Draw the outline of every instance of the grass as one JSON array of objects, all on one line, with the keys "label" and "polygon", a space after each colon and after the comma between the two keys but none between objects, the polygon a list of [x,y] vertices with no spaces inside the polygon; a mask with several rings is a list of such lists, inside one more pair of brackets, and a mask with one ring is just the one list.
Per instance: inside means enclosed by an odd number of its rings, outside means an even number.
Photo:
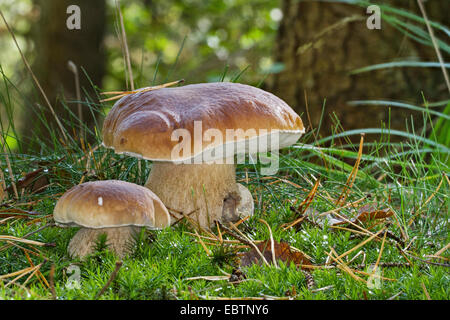
[{"label": "grass", "polygon": [[[280,299],[429,299],[450,299],[449,253],[445,249],[449,242],[449,141],[449,101],[424,103],[424,108],[388,101],[356,101],[354,105],[367,104],[412,109],[423,113],[421,124],[408,121],[408,131],[395,131],[387,124],[379,128],[344,131],[335,116],[334,134],[326,138],[310,131],[295,145],[282,151],[280,155],[280,169],[275,176],[260,176],[260,165],[248,163],[237,167],[237,180],[249,188],[255,201],[255,215],[236,226],[250,241],[269,240],[272,232],[274,241],[283,241],[308,255],[314,268],[309,272],[302,271],[299,266],[278,260],[276,265],[252,265],[240,268],[237,252],[243,254],[251,249],[222,228],[220,235],[216,229],[209,234],[200,230],[197,237],[188,221],[184,220],[172,227],[161,231],[142,231],[134,253],[123,260],[116,276],[111,278],[118,261],[99,238],[98,251],[83,262],[67,257],[67,246],[77,228],[60,228],[53,225],[52,214],[54,206],[61,194],[77,183],[95,180],[118,179],[143,185],[152,163],[116,154],[101,147],[100,128],[81,128],[75,114],[71,113],[65,101],[68,118],[61,120],[69,141],[63,142],[59,128],[53,128],[30,101],[24,101],[19,89],[3,75],[0,90],[0,103],[6,107],[1,130],[5,150],[0,156],[0,179],[10,188],[0,207],[0,299],[169,299],[263,298]],[[36,120],[44,123],[43,132],[31,138],[40,148],[39,154],[25,154],[12,118],[17,100],[35,111]],[[369,203],[373,210],[388,210],[393,213],[390,217],[345,225],[338,229],[329,218],[356,218]],[[107,105],[98,105],[88,99],[81,102],[99,122],[103,117]],[[371,265],[375,265],[383,278],[376,287],[370,286]],[[362,133],[374,139],[362,144],[351,142]],[[81,131],[91,140],[91,146],[72,134]],[[295,227],[283,228],[303,214],[304,220]],[[383,228],[389,231],[364,243]],[[356,248],[336,263],[332,259]],[[420,33],[422,42],[431,42],[425,34]],[[234,283],[217,276],[227,276],[238,281]],[[393,20],[394,14],[405,16],[404,12],[391,11]],[[14,184],[17,188],[18,199],[12,190]],[[236,276],[236,268],[246,276]],[[421,17],[410,16],[422,24]],[[1,236],[14,236],[16,241],[11,240]],[[443,106],[445,110],[438,112],[435,108]],[[334,213],[329,213],[339,207],[345,207]],[[417,33],[418,28],[408,28]]]},{"label": "grass", "polygon": [[[395,216],[382,220],[369,231],[375,232],[386,226],[391,233],[405,242],[400,246],[398,241],[387,238],[380,260],[380,270],[383,277],[396,280],[392,281],[383,280],[380,287],[369,289],[366,282],[355,280],[351,275],[331,264],[327,269],[313,269],[314,288],[309,288],[304,274],[297,266],[278,262],[278,267],[253,265],[241,268],[247,279],[239,284],[231,284],[226,280],[187,279],[193,277],[230,275],[238,266],[233,251],[246,252],[241,243],[231,245],[209,240],[204,244],[212,253],[208,256],[188,222],[184,221],[169,229],[142,232],[133,256],[124,259],[117,276],[99,299],[206,299],[218,297],[293,297],[299,299],[386,299],[392,297],[399,299],[426,299],[424,285],[432,299],[449,299],[448,253],[444,251],[439,259],[428,258],[449,244],[448,221],[449,192],[448,169],[448,151],[430,146],[427,154],[422,156],[429,139],[410,132],[402,143],[389,143],[389,130],[385,128],[385,133],[378,141],[366,144],[354,185],[350,188],[346,204],[368,196],[357,207],[374,202],[377,208],[390,208]],[[249,187],[255,199],[255,215],[238,226],[251,240],[269,240],[268,228],[257,219],[264,219],[270,225],[275,241],[284,241],[311,256],[313,265],[325,267],[330,248],[341,254],[351,249],[369,237],[358,233],[358,229],[341,230],[333,228],[327,221],[318,225],[303,222],[300,227],[283,230],[282,226],[295,220],[295,212],[291,207],[297,207],[307,196],[317,178],[321,181],[309,206],[308,213],[322,213],[337,208],[336,201],[348,184],[347,179],[355,169],[353,165],[358,158],[358,146],[345,139],[354,132],[335,132],[332,138],[314,141],[311,132],[304,136],[299,143],[284,151],[280,157],[280,169],[277,175],[269,177],[260,176],[257,165],[248,164],[238,166],[238,180]],[[23,238],[28,234],[52,222],[51,214],[56,200],[70,187],[80,182],[101,179],[119,179],[143,184],[151,167],[150,163],[142,162],[142,173],[138,174],[137,159],[115,154],[103,148],[83,147],[78,142],[65,147],[54,132],[50,136],[53,146],[47,141],[41,141],[40,145],[47,146],[39,157],[11,152],[9,157],[20,198],[15,200],[12,192],[0,209],[0,234]],[[0,280],[0,297],[7,299],[47,299],[52,297],[52,286],[45,284],[52,282],[57,299],[94,299],[109,278],[115,267],[116,257],[100,245],[97,254],[82,262],[68,258],[66,250],[68,243],[77,230],[50,226],[26,238],[53,245],[43,246],[17,242],[5,249],[10,242],[0,241],[0,277],[43,263],[39,270],[25,283],[31,272],[9,285],[14,276]],[[380,252],[381,236],[353,252],[343,260],[351,269],[367,272],[370,264],[375,264]],[[33,193],[31,185],[21,189],[20,177],[41,168],[37,181],[45,179],[46,187]],[[69,280],[77,275],[68,271],[69,266],[77,266],[79,271],[80,288],[71,288]],[[350,206],[338,213],[350,218],[356,216],[358,209]],[[7,184],[11,185],[3,153],[1,163]],[[365,256],[363,267],[361,254],[354,261],[349,262],[362,248]],[[360,224],[365,229],[376,221]],[[223,239],[236,239],[227,233]],[[399,250],[411,242],[409,248],[404,251]],[[424,123],[428,119],[424,113]],[[367,276],[358,274],[365,280]]]}]

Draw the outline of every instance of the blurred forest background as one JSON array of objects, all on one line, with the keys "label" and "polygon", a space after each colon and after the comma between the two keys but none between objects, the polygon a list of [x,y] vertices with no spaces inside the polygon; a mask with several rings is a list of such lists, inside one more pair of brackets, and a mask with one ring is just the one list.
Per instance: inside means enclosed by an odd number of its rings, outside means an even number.
[{"label": "blurred forest background", "polygon": [[[307,125],[318,126],[324,105],[322,132],[329,135],[333,122],[333,111],[345,129],[378,127],[389,122],[389,109],[376,106],[350,106],[347,101],[379,99],[404,102],[419,106],[424,104],[423,96],[432,103],[448,99],[449,93],[440,68],[388,68],[359,73],[350,71],[380,63],[410,61],[437,62],[436,54],[424,24],[392,11],[383,11],[382,30],[369,30],[366,26],[366,6],[346,3],[350,1],[244,0],[122,0],[120,4],[131,60],[135,88],[182,79],[189,83],[236,80],[242,83],[258,86],[279,96],[291,105],[302,117]],[[115,0],[0,0],[0,8],[16,36],[19,44],[56,111],[63,118],[68,115],[63,102],[76,114],[77,104],[74,73],[68,68],[68,61],[73,61],[78,68],[81,87],[81,101],[99,102],[96,91],[126,90],[131,88],[127,75]],[[2,130],[10,148],[15,149],[17,133],[26,141],[31,136],[45,133],[36,117],[35,107],[48,117],[50,125],[54,125],[38,91],[34,89],[32,81],[5,25],[0,21],[0,71],[16,89],[9,95],[13,98],[14,112],[9,116],[0,100],[0,110],[3,122],[12,116],[17,130],[10,130],[5,126]],[[450,1],[430,0],[425,3],[429,18],[437,23],[436,36],[447,40],[450,34],[447,27],[450,9]],[[81,30],[70,30],[66,27],[67,7],[74,3],[81,8]],[[416,0],[393,1],[377,1],[422,17]],[[414,114],[401,109],[392,109],[390,125],[394,128],[403,129],[409,116]],[[83,108],[83,119],[92,128],[95,122],[88,108]],[[113,103],[105,103],[102,107],[106,113]],[[306,115],[306,100],[311,124]],[[444,59],[448,57],[448,51],[443,50]]]}]

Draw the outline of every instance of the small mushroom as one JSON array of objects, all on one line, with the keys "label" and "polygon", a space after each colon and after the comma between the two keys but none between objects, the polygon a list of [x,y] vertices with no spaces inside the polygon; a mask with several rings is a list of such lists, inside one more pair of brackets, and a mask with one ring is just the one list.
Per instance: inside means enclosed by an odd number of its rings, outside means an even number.
[{"label": "small mushroom", "polygon": [[58,201],[54,209],[53,216],[58,226],[82,227],[70,241],[68,248],[69,256],[83,258],[93,252],[100,235],[106,234],[106,245],[121,258],[131,252],[135,242],[135,238],[142,227],[153,229],[161,229],[169,226],[170,218],[168,211],[160,199],[149,189],[132,183],[115,180],[87,182],[73,187],[64,194]]},{"label": "small mushroom", "polygon": [[192,217],[203,227],[210,227],[215,220],[224,221],[234,221],[241,217],[253,214],[253,200],[249,191],[243,186],[236,183],[234,156],[254,152],[250,145],[258,146],[257,152],[266,152],[283,148],[295,143],[304,132],[302,120],[286,103],[271,93],[251,86],[234,83],[221,82],[188,85],[183,87],[169,88],[130,94],[117,101],[105,119],[103,127],[103,145],[118,152],[153,161],[151,171],[145,186],[152,190],[163,202],[169,210],[186,214],[194,213]]}]

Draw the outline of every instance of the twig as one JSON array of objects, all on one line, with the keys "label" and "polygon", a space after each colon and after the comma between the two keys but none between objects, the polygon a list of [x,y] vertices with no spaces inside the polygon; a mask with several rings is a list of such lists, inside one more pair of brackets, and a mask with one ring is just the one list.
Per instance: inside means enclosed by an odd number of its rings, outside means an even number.
[{"label": "twig", "polygon": [[105,285],[101,290],[101,291],[97,293],[94,299],[98,299],[107,289],[117,276],[118,273],[123,263],[122,261],[117,261],[115,267],[114,271],[111,274],[109,279]]}]

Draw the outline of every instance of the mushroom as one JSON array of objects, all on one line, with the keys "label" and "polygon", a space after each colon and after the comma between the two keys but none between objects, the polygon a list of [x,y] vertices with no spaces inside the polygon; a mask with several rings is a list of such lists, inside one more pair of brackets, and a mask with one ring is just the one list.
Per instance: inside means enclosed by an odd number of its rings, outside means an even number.
[{"label": "mushroom", "polygon": [[194,213],[194,217],[202,227],[210,227],[214,220],[223,221],[233,221],[253,213],[253,200],[248,189],[236,182],[234,156],[277,150],[295,143],[304,132],[302,120],[286,103],[274,95],[258,88],[242,84],[222,82],[187,85],[182,87],[168,88],[151,91],[143,91],[127,95],[117,101],[105,119],[103,127],[103,145],[120,154],[126,154],[153,161],[152,168],[145,186],[152,190],[163,202],[169,210],[186,214]]},{"label": "mushroom", "polygon": [[106,234],[106,244],[110,250],[116,253],[119,257],[123,257],[132,251],[136,236],[140,231],[142,227],[153,229],[161,229],[169,226],[170,218],[168,211],[160,199],[149,189],[132,183],[114,180],[87,182],[73,187],[65,193],[58,201],[54,209],[53,216],[56,223],[61,226],[77,226],[82,227],[70,241],[68,248],[69,256],[82,258],[94,252],[99,235]]}]

